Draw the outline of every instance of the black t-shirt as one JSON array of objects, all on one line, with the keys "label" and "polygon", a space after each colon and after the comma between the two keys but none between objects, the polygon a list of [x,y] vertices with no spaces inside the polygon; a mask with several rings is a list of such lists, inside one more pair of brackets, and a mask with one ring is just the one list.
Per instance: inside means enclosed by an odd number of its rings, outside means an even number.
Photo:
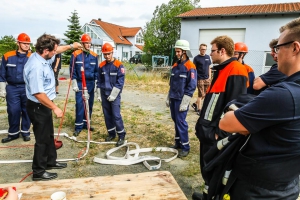
[{"label": "black t-shirt", "polygon": [[197,71],[197,80],[203,79],[201,80],[208,79],[209,77],[209,66],[211,65],[211,61],[210,56],[209,56],[205,54],[204,56],[198,55],[195,58],[194,56],[193,63],[195,64]]},{"label": "black t-shirt", "polygon": [[251,136],[245,148],[244,155],[257,160],[270,161],[279,160],[283,158],[290,158],[296,155],[300,155],[300,85],[294,82],[296,80],[300,80],[300,72],[297,72],[280,83],[276,84],[262,92],[262,93],[247,104],[234,113],[238,120],[251,134]]},{"label": "black t-shirt", "polygon": [[55,58],[52,64],[52,69],[54,69],[56,65],[57,59],[60,58],[59,63],[57,67],[58,70],[62,69],[61,68],[61,54],[57,54],[56,53]]}]

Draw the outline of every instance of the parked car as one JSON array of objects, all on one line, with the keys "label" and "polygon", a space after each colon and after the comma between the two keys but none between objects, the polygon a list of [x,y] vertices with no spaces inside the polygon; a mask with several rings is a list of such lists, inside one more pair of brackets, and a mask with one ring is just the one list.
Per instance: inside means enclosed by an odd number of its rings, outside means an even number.
[{"label": "parked car", "polygon": [[131,63],[136,63],[134,64],[141,63],[142,63],[142,59],[141,61],[142,55],[140,54],[135,54],[134,56],[129,59],[130,64]]}]

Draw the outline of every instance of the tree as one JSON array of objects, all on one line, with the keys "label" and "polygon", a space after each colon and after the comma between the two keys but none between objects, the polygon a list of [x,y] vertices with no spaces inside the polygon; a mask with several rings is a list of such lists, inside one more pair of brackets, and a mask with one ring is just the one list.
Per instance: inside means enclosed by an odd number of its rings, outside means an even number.
[{"label": "tree", "polygon": [[9,51],[16,50],[18,47],[16,43],[16,41],[14,37],[12,36],[6,36],[6,35],[3,37],[1,37],[0,42],[0,56],[2,57],[5,53]]},{"label": "tree", "polygon": [[[79,19],[78,14],[76,10],[73,10],[75,11],[70,14],[72,14],[68,20],[68,21],[72,24],[68,25],[68,29],[64,34],[67,38],[62,40],[67,44],[71,44],[79,41],[81,36],[83,33],[82,29],[81,31],[81,26],[79,23]],[[66,51],[62,56],[62,60],[63,64],[69,64],[72,52],[73,51]]]},{"label": "tree", "polygon": [[180,37],[181,25],[181,19],[176,17],[178,15],[191,10],[195,8],[200,1],[201,0],[170,0],[168,4],[163,4],[159,7],[157,6],[153,14],[153,17],[150,22],[147,22],[145,27],[144,38],[145,44],[144,48],[144,52],[146,52],[146,56],[157,55],[162,55],[169,56],[171,55],[172,47],[175,43]]}]

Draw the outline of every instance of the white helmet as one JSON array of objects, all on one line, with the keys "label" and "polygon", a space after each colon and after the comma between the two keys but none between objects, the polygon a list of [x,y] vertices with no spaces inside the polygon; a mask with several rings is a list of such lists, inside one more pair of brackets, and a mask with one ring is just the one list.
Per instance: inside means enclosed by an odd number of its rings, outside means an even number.
[{"label": "white helmet", "polygon": [[192,54],[190,50],[189,43],[187,40],[177,40],[175,44],[174,48],[179,48],[186,51],[187,56],[189,57],[193,57]]}]

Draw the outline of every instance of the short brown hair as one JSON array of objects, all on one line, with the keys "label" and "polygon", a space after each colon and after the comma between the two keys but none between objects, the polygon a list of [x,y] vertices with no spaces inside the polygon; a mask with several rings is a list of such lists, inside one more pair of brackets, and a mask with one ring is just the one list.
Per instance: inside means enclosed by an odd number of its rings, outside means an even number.
[{"label": "short brown hair", "polygon": [[269,44],[269,46],[272,50],[274,46],[277,45],[278,42],[278,38],[274,39],[272,39]]},{"label": "short brown hair", "polygon": [[202,45],[203,46],[207,47],[207,45],[203,43],[201,45],[200,43],[199,49]]},{"label": "short brown hair", "polygon": [[37,42],[35,46],[36,51],[40,54],[43,54],[43,51],[46,49],[50,50],[48,51],[53,51],[55,47],[55,45],[59,45],[60,44],[60,40],[51,35],[45,33],[37,39]]},{"label": "short brown hair", "polygon": [[223,36],[219,36],[212,40],[211,45],[216,44],[216,45],[219,51],[220,50],[222,49],[220,48],[224,48],[225,49],[228,56],[232,57],[234,53],[234,43],[233,41],[229,36],[225,35]]},{"label": "short brown hair", "polygon": [[289,22],[285,25],[283,26],[279,29],[280,33],[285,32],[283,31],[289,30],[289,31],[285,37],[286,38],[287,38],[285,42],[292,41],[296,41],[300,42],[300,18],[297,18]]}]

